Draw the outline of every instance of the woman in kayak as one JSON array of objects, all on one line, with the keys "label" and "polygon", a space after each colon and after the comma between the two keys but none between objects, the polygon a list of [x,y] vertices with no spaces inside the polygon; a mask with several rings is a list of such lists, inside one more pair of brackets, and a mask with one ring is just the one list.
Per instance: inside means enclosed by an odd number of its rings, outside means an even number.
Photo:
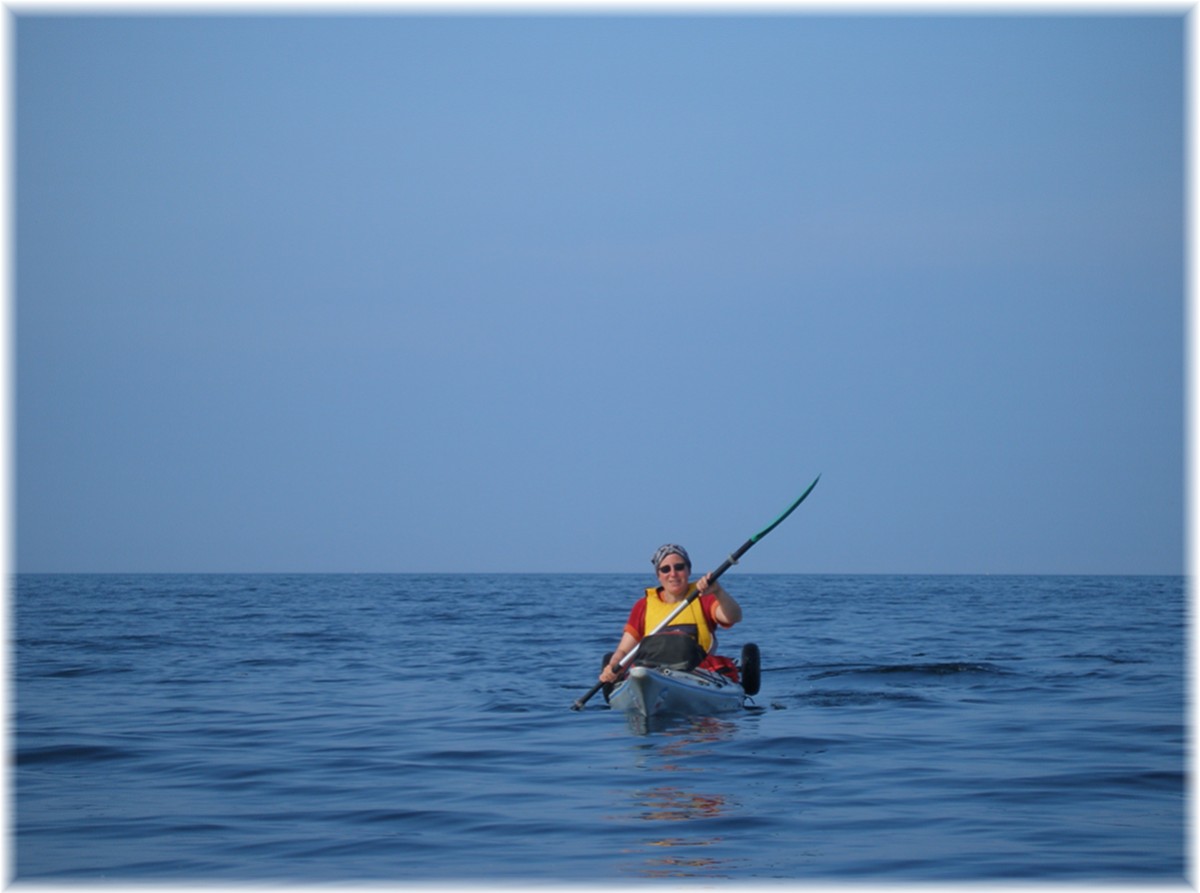
[{"label": "woman in kayak", "polygon": [[695,584],[688,583],[692,567],[686,549],[674,544],[665,544],[657,550],[651,560],[658,574],[659,586],[646,590],[646,595],[633,606],[617,648],[601,671],[599,679],[606,683],[614,682],[621,671],[620,662],[647,634],[652,631],[695,589],[702,593],[673,620],[666,630],[683,632],[694,637],[705,654],[698,667],[718,671],[736,671],[733,660],[713,654],[716,628],[730,628],[742,619],[742,610],[736,600],[717,582],[711,584],[707,574]]}]

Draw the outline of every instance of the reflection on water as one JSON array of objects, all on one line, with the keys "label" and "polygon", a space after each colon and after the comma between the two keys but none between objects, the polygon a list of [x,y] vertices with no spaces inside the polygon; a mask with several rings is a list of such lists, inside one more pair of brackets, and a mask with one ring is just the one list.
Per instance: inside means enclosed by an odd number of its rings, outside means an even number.
[{"label": "reflection on water", "polygon": [[[731,739],[738,729],[735,722],[712,717],[647,718],[630,716],[630,725],[635,734],[649,739],[639,751],[638,768],[655,777],[656,783],[629,791],[631,805],[630,818],[648,824],[649,835],[639,848],[626,851],[643,857],[628,868],[641,877],[714,878],[731,875],[732,861],[717,854],[724,839],[709,827],[712,822],[735,817],[740,805],[728,792],[713,790],[713,744]],[[669,834],[661,834],[668,829],[657,827],[663,821],[672,823]]]},{"label": "reflection on water", "polygon": [[699,741],[709,741],[728,740],[738,728],[736,722],[711,716],[684,716],[662,715],[649,717],[628,713],[626,717],[629,728],[636,736],[663,735],[669,737],[674,742],[685,745],[693,744]]},{"label": "reflection on water", "polygon": [[644,820],[681,821],[700,818],[721,816],[726,802],[724,795],[715,794],[706,796],[677,787],[664,786],[634,793],[635,803],[644,809],[638,817]]},{"label": "reflection on water", "polygon": [[[639,869],[637,873],[644,877],[667,877],[684,878],[728,876],[728,861],[685,852],[676,853],[672,850],[668,855],[647,858],[644,866]],[[718,841],[699,841],[676,838],[669,838],[657,841],[648,841],[650,846],[677,848],[683,849],[710,846]]]}]

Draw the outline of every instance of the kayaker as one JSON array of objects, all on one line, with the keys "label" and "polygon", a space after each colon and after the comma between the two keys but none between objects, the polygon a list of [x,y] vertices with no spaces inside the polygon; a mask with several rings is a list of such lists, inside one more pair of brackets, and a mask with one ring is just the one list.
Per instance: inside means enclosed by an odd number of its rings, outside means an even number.
[{"label": "kayaker", "polygon": [[666,629],[674,632],[676,627],[694,635],[705,654],[700,668],[736,673],[734,660],[714,654],[716,628],[730,628],[742,619],[742,609],[735,599],[717,582],[710,585],[708,573],[695,584],[690,584],[691,562],[685,548],[675,544],[665,544],[656,551],[652,559],[659,581],[659,586],[647,589],[645,595],[632,608],[619,643],[599,677],[602,682],[610,683],[616,680],[621,669],[619,662],[640,642],[647,632],[655,629],[694,588],[701,593]]}]

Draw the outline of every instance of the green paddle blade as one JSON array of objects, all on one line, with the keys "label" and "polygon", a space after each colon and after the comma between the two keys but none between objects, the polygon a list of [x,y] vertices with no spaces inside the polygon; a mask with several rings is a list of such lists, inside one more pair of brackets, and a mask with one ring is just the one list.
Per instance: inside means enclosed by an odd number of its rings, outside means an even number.
[{"label": "green paddle blade", "polygon": [[750,542],[752,544],[763,538],[788,517],[805,499],[815,487],[820,478],[820,473],[803,493],[776,519],[769,525],[758,533],[751,537]]}]

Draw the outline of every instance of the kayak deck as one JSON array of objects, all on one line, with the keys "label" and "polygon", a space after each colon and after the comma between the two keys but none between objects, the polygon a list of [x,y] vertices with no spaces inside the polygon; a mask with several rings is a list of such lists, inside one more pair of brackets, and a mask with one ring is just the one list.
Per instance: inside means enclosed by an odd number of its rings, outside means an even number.
[{"label": "kayak deck", "polygon": [[708,715],[738,710],[744,707],[746,696],[742,686],[727,677],[703,670],[686,671],[655,667],[633,666],[625,678],[614,687],[608,699],[613,708],[641,716],[678,715]]}]

